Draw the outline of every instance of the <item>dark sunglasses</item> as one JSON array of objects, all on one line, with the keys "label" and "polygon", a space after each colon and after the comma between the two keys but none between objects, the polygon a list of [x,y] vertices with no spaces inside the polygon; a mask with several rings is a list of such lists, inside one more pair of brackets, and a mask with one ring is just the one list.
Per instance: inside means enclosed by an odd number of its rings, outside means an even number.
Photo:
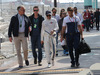
[{"label": "dark sunglasses", "polygon": [[49,16],[50,17],[52,15],[47,15],[47,18]]},{"label": "dark sunglasses", "polygon": [[25,10],[21,10],[19,11],[24,11],[25,13]]},{"label": "dark sunglasses", "polygon": [[52,12],[55,13],[57,12]]},{"label": "dark sunglasses", "polygon": [[37,11],[39,10],[35,10],[33,11]]},{"label": "dark sunglasses", "polygon": [[63,13],[61,14],[65,14],[67,13]]}]

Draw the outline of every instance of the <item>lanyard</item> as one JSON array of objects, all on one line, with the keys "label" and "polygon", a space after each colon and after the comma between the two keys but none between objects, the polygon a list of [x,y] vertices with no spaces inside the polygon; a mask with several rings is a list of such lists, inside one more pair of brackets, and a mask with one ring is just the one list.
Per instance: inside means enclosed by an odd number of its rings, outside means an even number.
[{"label": "lanyard", "polygon": [[35,25],[38,21],[38,19],[34,19],[34,20]]},{"label": "lanyard", "polygon": [[22,27],[22,23],[24,18],[23,17],[22,15],[22,19],[20,16],[19,21],[20,27]]},{"label": "lanyard", "polygon": [[70,21],[73,22],[74,22],[74,18],[73,17],[73,21],[69,18]]}]

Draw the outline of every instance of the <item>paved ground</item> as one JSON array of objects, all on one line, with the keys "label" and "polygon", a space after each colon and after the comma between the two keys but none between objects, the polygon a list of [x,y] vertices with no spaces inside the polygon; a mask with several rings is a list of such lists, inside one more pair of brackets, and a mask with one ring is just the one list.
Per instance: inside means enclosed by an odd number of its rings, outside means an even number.
[{"label": "paved ground", "polygon": [[[50,67],[52,68],[47,68],[47,63],[46,58],[43,58],[42,66],[41,67],[37,65],[34,65],[33,62],[33,58],[31,57],[31,53],[29,54],[29,58],[30,64],[27,68],[24,63],[24,68],[20,69],[18,69],[17,58],[15,57],[10,59],[6,59],[4,63],[3,61],[4,64],[0,66],[0,71],[1,71],[0,75],[2,72],[7,73],[5,72],[12,73],[19,73],[34,74],[52,74],[50,73],[55,74],[60,74],[58,73],[65,74],[74,74],[79,75],[77,74],[85,69],[89,69],[90,66],[96,63],[100,63],[100,51],[98,50],[92,50],[92,52],[88,54],[86,54],[80,55],[80,64],[81,64],[79,68],[71,68],[70,65],[70,61],[69,56],[60,56],[56,57],[55,62],[55,66]],[[59,53],[63,52],[61,51],[59,52],[57,53]]]}]

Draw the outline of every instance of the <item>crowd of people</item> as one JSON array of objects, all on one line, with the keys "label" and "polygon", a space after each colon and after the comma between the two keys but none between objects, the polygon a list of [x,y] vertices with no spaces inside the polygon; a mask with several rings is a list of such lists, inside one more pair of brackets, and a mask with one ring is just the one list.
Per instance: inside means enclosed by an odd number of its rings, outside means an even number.
[{"label": "crowd of people", "polygon": [[[96,18],[96,27],[98,31],[99,29],[99,19],[98,15],[100,15],[99,10],[98,8],[94,15],[93,12],[89,13],[88,8],[87,10],[83,12],[83,16],[82,14],[78,12],[77,7],[71,8],[73,7],[69,7],[68,6],[67,11],[65,9],[61,9],[60,14],[59,16],[57,13],[57,9],[55,8],[52,9],[52,11],[47,10],[45,13],[46,17],[45,18],[41,15],[39,14],[39,10],[38,6],[34,6],[33,9],[33,13],[31,16],[27,17],[25,14],[25,10],[24,6],[18,6],[17,11],[18,9],[18,13],[12,17],[10,23],[8,31],[9,40],[11,43],[13,39],[15,44],[18,60],[19,68],[23,68],[23,61],[21,53],[21,45],[23,49],[25,63],[28,67],[29,63],[28,58],[28,46],[27,39],[29,36],[30,33],[31,40],[32,52],[34,59],[34,64],[37,64],[38,62],[38,66],[42,66],[42,46],[44,43],[44,47],[46,55],[48,65],[49,69],[51,66],[54,66],[54,61],[56,54],[56,47],[58,47],[58,37],[60,37],[61,45],[64,50],[65,51],[63,51],[65,55],[70,55],[71,63],[71,67],[79,67],[80,63],[79,62],[79,55],[78,46],[80,42],[80,39],[84,39],[83,36],[83,31],[82,24],[84,24],[84,29],[85,27],[87,32],[88,31],[95,26],[93,25],[94,21],[94,18]],[[37,54],[36,48],[38,48],[38,52]],[[73,53],[73,49],[75,49],[75,53]]]},{"label": "crowd of people", "polygon": [[[90,31],[91,28],[92,30],[95,26],[97,31],[98,30],[99,32],[99,22],[100,18],[99,20],[100,16],[100,12],[99,8],[94,12],[91,10],[90,12],[87,8],[87,10],[84,10],[83,15],[83,20],[84,28],[86,28],[86,31]],[[96,26],[93,24],[96,23]]]}]

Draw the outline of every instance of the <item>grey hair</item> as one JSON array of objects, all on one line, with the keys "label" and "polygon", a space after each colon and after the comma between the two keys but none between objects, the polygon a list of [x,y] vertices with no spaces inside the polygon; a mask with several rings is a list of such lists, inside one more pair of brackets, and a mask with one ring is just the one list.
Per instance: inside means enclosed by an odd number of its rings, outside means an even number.
[{"label": "grey hair", "polygon": [[17,9],[18,12],[21,8],[23,8],[25,9],[25,7],[21,5],[22,6],[18,6]]}]

